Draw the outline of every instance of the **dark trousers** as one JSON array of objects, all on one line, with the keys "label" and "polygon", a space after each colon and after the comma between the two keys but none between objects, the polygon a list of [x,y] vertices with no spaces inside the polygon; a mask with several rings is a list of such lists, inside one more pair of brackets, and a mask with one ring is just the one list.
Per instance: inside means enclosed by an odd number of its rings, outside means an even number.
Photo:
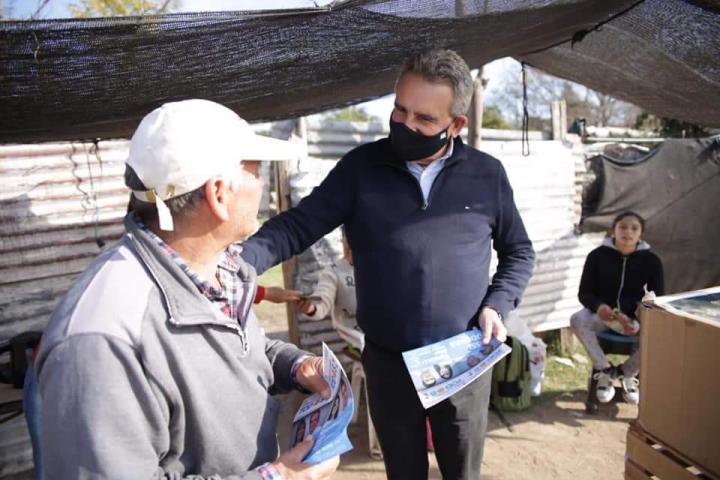
[{"label": "dark trousers", "polygon": [[368,341],[362,355],[362,361],[366,377],[370,411],[383,454],[388,480],[415,480],[426,479],[428,475],[428,465],[425,418],[430,420],[436,457],[444,480],[479,480],[487,421],[491,376],[490,370],[459,392],[427,410],[423,409],[400,353],[386,352]]}]

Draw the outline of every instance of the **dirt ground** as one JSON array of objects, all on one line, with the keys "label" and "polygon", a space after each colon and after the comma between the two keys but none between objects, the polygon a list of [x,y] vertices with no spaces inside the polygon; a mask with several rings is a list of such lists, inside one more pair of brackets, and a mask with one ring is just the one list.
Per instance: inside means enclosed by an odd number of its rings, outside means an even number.
[{"label": "dirt ground", "polygon": [[[534,397],[532,408],[525,412],[504,414],[511,425],[512,431],[505,427],[494,412],[490,412],[482,474],[484,480],[510,479],[515,480],[611,480],[624,478],[625,439],[629,422],[637,417],[637,407],[620,401],[601,406],[598,415],[585,415],[584,408],[585,390]],[[361,414],[357,423],[350,426],[349,433],[354,449],[341,457],[340,468],[332,478],[340,480],[379,480],[385,478],[383,463],[372,459],[368,455],[367,424],[364,407],[361,403]],[[257,312],[268,334],[273,337],[288,339],[284,308],[261,304]],[[290,425],[292,416],[302,400],[301,394],[294,393],[283,397],[283,407],[280,425]],[[430,453],[430,479],[441,479],[434,456]],[[280,446],[288,445],[288,431],[280,430]]]},{"label": "dirt ground", "polygon": [[[552,480],[605,480],[622,479],[624,470],[625,438],[629,421],[636,417],[638,408],[621,402],[604,405],[597,416],[584,415],[584,402],[585,392],[578,391],[551,398],[540,397],[527,412],[505,414],[513,431],[508,430],[493,412],[490,413],[482,472],[482,480]],[[333,478],[340,480],[379,480],[385,478],[383,463],[372,459],[368,455],[367,423],[364,415],[360,415],[358,422],[350,427],[349,434],[354,447],[352,451],[342,456],[340,468]],[[301,401],[300,395],[292,394],[284,399],[282,425],[289,425],[291,416]],[[429,479],[441,479],[434,456],[431,452],[428,458],[431,464]],[[280,431],[280,445],[288,445],[288,432]]]}]

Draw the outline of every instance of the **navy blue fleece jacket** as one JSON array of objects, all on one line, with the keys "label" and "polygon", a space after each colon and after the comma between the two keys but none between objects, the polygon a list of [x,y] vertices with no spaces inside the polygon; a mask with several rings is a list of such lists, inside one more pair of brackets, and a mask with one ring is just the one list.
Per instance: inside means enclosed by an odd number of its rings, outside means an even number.
[{"label": "navy blue fleece jacket", "polygon": [[[243,258],[260,272],[302,251],[340,224],[345,224],[354,260],[357,297],[357,320],[368,341],[386,350],[398,352],[436,342],[466,330],[476,324],[476,316],[482,306],[491,306],[505,315],[517,305],[533,269],[534,253],[513,199],[513,194],[503,167],[496,158],[466,146],[457,138],[453,153],[436,179],[425,204],[419,183],[393,153],[388,138],[358,147],[344,156],[321,184],[295,207],[271,219],[244,244]],[[491,283],[488,278],[492,246],[497,251],[499,265]]]}]

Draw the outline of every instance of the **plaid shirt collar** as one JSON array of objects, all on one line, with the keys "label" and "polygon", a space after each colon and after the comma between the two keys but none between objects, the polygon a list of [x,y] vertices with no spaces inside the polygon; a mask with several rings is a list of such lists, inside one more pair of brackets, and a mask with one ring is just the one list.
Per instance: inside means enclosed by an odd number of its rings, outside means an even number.
[{"label": "plaid shirt collar", "polygon": [[242,248],[239,244],[230,244],[219,260],[216,273],[216,278],[222,288],[217,288],[192,269],[180,256],[175,250],[157,235],[149,229],[145,225],[137,215],[135,219],[138,226],[159,246],[161,250],[168,254],[176,265],[187,275],[202,294],[225,315],[234,321],[238,321],[238,306],[240,299],[240,291],[241,281],[238,275],[240,267],[238,262]]}]

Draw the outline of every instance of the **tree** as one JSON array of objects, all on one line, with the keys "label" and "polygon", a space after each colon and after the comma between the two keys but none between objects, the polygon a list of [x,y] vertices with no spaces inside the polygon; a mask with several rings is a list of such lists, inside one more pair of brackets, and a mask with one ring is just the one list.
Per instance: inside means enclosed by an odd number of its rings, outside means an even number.
[{"label": "tree", "polygon": [[500,129],[507,129],[509,128],[508,124],[503,117],[500,110],[497,106],[492,105],[490,106],[485,106],[483,110],[483,114],[482,125],[483,128]]},{"label": "tree", "polygon": [[73,4],[68,7],[72,16],[80,18],[124,16],[138,16],[167,13],[177,7],[178,0],[80,0],[80,2]]},{"label": "tree", "polygon": [[[633,105],[593,90],[576,83],[549,75],[531,67],[527,67],[528,114],[542,124],[551,117],[550,108],[552,101],[561,99],[566,101],[568,122],[577,117],[585,118],[588,125],[606,126],[610,125],[621,126],[633,126],[640,109]],[[519,66],[515,71],[508,70],[500,81],[504,87],[487,97],[487,105],[497,106],[509,122],[511,127],[520,128],[522,121],[522,82]]]},{"label": "tree", "polygon": [[671,138],[698,138],[712,135],[713,133],[704,126],[666,117],[657,117],[644,111],[637,119],[636,128],[655,131],[660,137]]},{"label": "tree", "polygon": [[368,114],[368,113],[364,108],[355,106],[348,107],[331,111],[323,115],[322,119],[323,123],[328,124],[339,121],[352,122],[362,122],[366,123],[372,121],[380,120],[379,119]]}]

